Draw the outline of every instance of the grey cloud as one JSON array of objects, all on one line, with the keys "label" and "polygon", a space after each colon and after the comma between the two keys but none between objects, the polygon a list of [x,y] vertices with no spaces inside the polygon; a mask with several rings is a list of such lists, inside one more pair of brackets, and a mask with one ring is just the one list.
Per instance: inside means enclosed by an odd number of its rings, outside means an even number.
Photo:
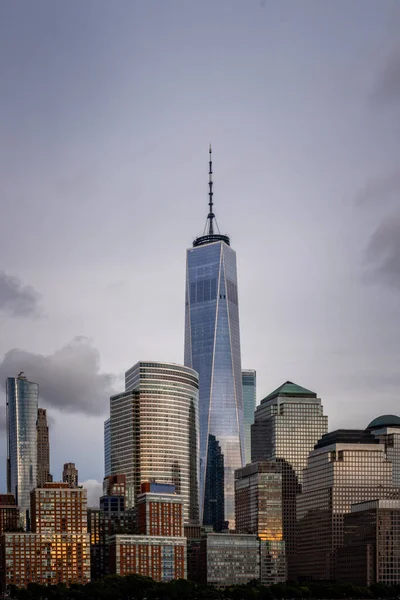
[{"label": "grey cloud", "polygon": [[40,295],[33,287],[24,285],[18,278],[1,271],[0,274],[0,310],[6,314],[13,317],[22,317],[39,316],[40,313],[39,306]]},{"label": "grey cloud", "polygon": [[397,106],[400,99],[400,48],[398,48],[396,52],[389,56],[376,82],[376,84],[373,90],[371,99],[374,104],[393,104]]},{"label": "grey cloud", "polygon": [[369,268],[366,275],[368,279],[381,282],[396,289],[400,289],[400,212],[385,219],[376,229],[372,236],[366,251],[366,258]]},{"label": "grey cloud", "polygon": [[86,337],[77,337],[65,346],[48,356],[37,354],[18,349],[12,349],[6,353],[0,365],[0,381],[4,381],[7,376],[14,376],[22,370],[29,379],[39,384],[40,396],[39,405],[49,409],[53,407],[63,411],[99,415],[105,414],[109,401],[110,395],[114,393],[113,384],[116,378],[111,373],[99,373],[99,352]]},{"label": "grey cloud", "polygon": [[99,500],[102,493],[102,483],[94,479],[89,479],[81,483],[82,486],[87,489],[87,505],[90,507],[99,507]]},{"label": "grey cloud", "polygon": [[356,197],[356,203],[360,205],[374,203],[383,201],[388,202],[400,199],[400,167],[399,169],[382,177],[377,177],[369,180],[363,188],[359,192]]}]

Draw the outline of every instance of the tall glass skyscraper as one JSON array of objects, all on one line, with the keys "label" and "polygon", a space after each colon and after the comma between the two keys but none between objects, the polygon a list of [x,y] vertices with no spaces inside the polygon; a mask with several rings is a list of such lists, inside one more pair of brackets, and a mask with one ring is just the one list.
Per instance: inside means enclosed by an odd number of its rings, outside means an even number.
[{"label": "tall glass skyscraper", "polygon": [[244,447],[243,406],[239,321],[237,281],[236,254],[230,246],[229,236],[214,232],[215,216],[213,212],[212,167],[210,147],[209,178],[209,211],[204,234],[193,241],[193,247],[187,250],[185,314],[185,365],[195,369],[199,375],[200,456],[200,517],[203,518],[207,483],[207,465],[210,434],[219,443],[224,459],[225,519],[234,527],[234,471],[244,465]]},{"label": "tall glass skyscraper", "polygon": [[256,371],[248,369],[242,371],[243,400],[244,414],[244,429],[245,451],[245,464],[251,463],[251,426],[254,422],[254,414],[256,407]]},{"label": "tall glass skyscraper", "polygon": [[7,484],[8,492],[14,494],[21,513],[21,519],[24,527],[29,527],[30,492],[37,486],[37,422],[39,387],[37,383],[29,382],[22,372],[15,378],[10,377],[6,379],[7,441]]}]

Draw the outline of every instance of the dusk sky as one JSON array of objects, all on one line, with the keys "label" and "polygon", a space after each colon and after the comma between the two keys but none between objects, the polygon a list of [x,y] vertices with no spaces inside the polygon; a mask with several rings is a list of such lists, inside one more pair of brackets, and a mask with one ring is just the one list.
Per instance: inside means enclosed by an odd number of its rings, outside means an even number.
[{"label": "dusk sky", "polygon": [[[0,383],[21,371],[40,385],[40,405],[48,410],[51,432],[51,471],[60,480],[63,462],[76,461],[82,483],[89,480],[92,504],[103,476],[103,427],[111,393],[123,390],[123,372],[139,360],[183,362],[185,252],[203,229],[207,214],[208,144],[213,146],[215,211],[221,232],[228,234],[237,253],[243,367],[257,369],[258,401],[288,379],[319,393],[331,428],[364,427],[379,414],[400,412],[400,1],[392,0],[3,0],[0,6]],[[2,387],[1,490],[5,489],[6,445],[4,423],[5,391]]]}]

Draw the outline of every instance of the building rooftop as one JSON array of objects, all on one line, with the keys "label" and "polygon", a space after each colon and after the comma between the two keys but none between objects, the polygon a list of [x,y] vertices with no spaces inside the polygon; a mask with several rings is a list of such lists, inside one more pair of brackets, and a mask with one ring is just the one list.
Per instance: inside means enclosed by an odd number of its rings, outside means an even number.
[{"label": "building rooftop", "polygon": [[379,441],[373,434],[366,430],[360,430],[340,429],[324,434],[314,447],[314,449],[319,449],[336,443],[345,444],[379,444]]},{"label": "building rooftop", "polygon": [[380,428],[385,427],[400,427],[400,417],[393,415],[381,415],[373,420],[366,429],[368,430]]},{"label": "building rooftop", "polygon": [[287,381],[279,387],[268,395],[263,400],[267,401],[281,396],[292,397],[311,397],[316,398],[317,394],[314,392],[298,385],[290,381]]}]

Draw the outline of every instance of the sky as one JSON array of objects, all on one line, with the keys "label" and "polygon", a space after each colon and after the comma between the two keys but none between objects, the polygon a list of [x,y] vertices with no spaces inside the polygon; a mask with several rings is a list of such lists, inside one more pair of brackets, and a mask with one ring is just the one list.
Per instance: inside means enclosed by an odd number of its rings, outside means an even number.
[{"label": "sky", "polygon": [[[123,372],[139,360],[183,362],[185,255],[194,238],[203,232],[208,206],[208,144],[212,142],[215,210],[221,233],[227,233],[237,254],[243,368],[257,369],[258,401],[288,379],[319,393],[331,428],[364,427],[378,414],[399,414],[400,357],[400,2],[393,0],[82,0],[3,0],[0,7],[0,383],[22,371],[40,386],[40,405],[48,410],[51,445],[51,467],[55,480],[60,479],[63,462],[75,462],[94,504],[103,475],[103,426],[112,393],[123,390]],[[0,489],[5,488],[4,386],[1,390]]]}]

